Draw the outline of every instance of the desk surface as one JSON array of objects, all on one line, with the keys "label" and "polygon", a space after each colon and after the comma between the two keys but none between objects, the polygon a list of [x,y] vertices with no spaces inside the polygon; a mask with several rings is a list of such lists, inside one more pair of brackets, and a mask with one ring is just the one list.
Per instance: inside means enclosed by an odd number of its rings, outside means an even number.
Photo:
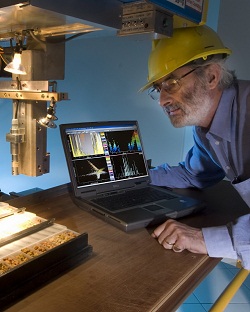
[{"label": "desk surface", "polygon": [[[84,211],[77,207],[72,201],[67,185],[57,187],[9,201],[16,207],[26,207],[28,211],[32,211],[45,218],[56,218],[56,222],[65,225],[69,228],[80,233],[87,232],[89,236],[89,244],[93,246],[93,253],[91,257],[21,300],[5,311],[12,312],[38,312],[42,311],[51,312],[58,311],[91,312],[95,311],[102,312],[118,312],[174,311],[215,266],[220,261],[204,255],[198,255],[187,252],[178,253],[168,250],[164,250],[150,235],[151,229],[136,230],[130,233],[125,233]],[[183,194],[205,199],[208,203],[206,210],[194,216],[183,218],[182,221],[193,226],[199,226],[220,225],[248,212],[248,208],[228,182],[223,181],[216,186],[203,191],[179,190]]]}]

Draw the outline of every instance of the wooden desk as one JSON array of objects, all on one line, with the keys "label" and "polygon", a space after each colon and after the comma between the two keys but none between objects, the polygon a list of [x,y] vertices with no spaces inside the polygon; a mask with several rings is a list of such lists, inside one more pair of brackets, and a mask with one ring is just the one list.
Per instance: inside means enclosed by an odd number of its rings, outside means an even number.
[{"label": "wooden desk", "polygon": [[[118,312],[175,311],[178,307],[192,291],[218,263],[220,259],[213,259],[206,256],[193,254],[186,251],[180,253],[164,250],[150,235],[151,229],[142,229],[129,233],[125,233],[84,211],[80,209],[72,202],[68,189],[68,184],[9,201],[13,206],[20,207],[25,206],[28,211],[32,211],[45,218],[56,218],[56,222],[65,225],[69,228],[81,233],[85,232],[89,233],[89,242],[93,247],[93,255],[82,263],[18,302],[5,311],[12,312],[38,312],[42,311],[51,312],[60,311],[71,312]],[[208,209],[192,217],[181,220],[189,225],[205,226],[214,224],[219,225],[248,212],[248,208],[228,183],[224,181],[215,187],[202,191],[179,190],[178,192],[205,198],[208,203]]]}]

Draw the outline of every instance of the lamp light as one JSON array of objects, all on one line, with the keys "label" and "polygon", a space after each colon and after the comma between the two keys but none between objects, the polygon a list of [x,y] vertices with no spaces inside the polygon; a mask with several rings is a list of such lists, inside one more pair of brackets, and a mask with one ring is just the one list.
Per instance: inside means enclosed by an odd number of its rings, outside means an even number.
[{"label": "lamp light", "polygon": [[13,61],[8,64],[4,69],[6,71],[10,72],[14,74],[18,74],[23,75],[27,74],[25,69],[23,65],[21,63],[21,53],[15,53],[14,56]]},{"label": "lamp light", "polygon": [[6,71],[10,72],[14,74],[26,75],[27,74],[25,69],[23,65],[21,63],[21,54],[23,49],[22,45],[22,41],[18,36],[16,39],[16,44],[14,56],[13,61],[8,64],[4,69]]},{"label": "lamp light", "polygon": [[58,119],[55,115],[56,111],[56,102],[53,97],[52,99],[51,97],[51,101],[49,106],[47,110],[47,115],[44,117],[43,117],[38,120],[38,123],[48,128],[55,128],[58,126],[53,122]]}]

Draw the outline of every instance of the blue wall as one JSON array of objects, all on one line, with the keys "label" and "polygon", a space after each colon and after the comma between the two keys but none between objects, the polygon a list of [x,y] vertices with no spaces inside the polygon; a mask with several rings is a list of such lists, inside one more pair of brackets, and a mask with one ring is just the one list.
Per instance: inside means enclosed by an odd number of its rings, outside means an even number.
[{"label": "blue wall", "polygon": [[[146,82],[147,72],[147,59],[151,49],[151,42],[148,37],[140,36],[119,37],[113,36],[90,38],[84,37],[66,43],[66,56],[65,81],[58,81],[58,92],[68,92],[70,100],[59,102],[57,106],[57,124],[62,123],[85,121],[129,119],[137,119],[140,126],[147,158],[152,158],[154,165],[165,162],[175,164],[182,160],[185,149],[189,148],[191,141],[189,130],[173,128],[157,103],[150,100],[146,93],[138,93],[138,89]],[[51,164],[50,173],[39,177],[27,177],[23,175],[11,176],[11,159],[9,143],[5,142],[5,135],[10,130],[12,115],[12,101],[0,99],[0,114],[1,118],[0,129],[0,141],[1,145],[0,164],[1,168],[0,181],[0,189],[8,194],[11,190],[17,192],[36,187],[44,189],[68,182],[69,178],[58,129],[48,129],[48,151],[51,155]],[[208,24],[213,27],[217,22],[219,7],[219,0],[210,0]]]}]

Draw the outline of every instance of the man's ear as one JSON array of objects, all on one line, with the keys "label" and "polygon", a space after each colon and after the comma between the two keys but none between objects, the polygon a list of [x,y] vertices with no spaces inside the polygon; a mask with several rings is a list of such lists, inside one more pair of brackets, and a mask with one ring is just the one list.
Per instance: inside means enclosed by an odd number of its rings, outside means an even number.
[{"label": "man's ear", "polygon": [[210,64],[207,68],[207,79],[208,85],[210,89],[211,90],[217,88],[220,80],[221,74],[221,67],[217,64]]}]

